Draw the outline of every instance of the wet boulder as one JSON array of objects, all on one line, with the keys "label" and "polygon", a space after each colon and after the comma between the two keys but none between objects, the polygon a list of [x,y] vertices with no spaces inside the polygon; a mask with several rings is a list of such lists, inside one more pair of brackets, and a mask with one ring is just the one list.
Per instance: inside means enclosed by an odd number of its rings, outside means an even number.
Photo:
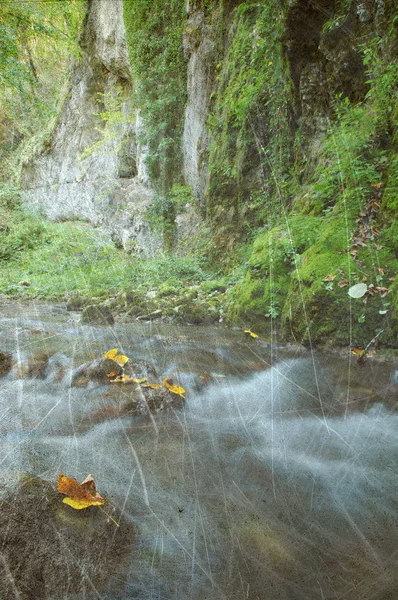
[{"label": "wet boulder", "polygon": [[[119,528],[94,506],[77,511],[61,502],[64,496],[58,493],[50,483],[30,475],[23,478],[16,488],[2,495],[0,503],[0,542],[2,550],[2,559],[0,563],[1,595],[2,600],[34,600],[50,598],[54,600],[76,597],[89,597],[93,589],[98,593],[118,594],[118,589],[112,589],[117,583],[117,574],[122,581],[131,556],[133,537],[132,526],[115,512],[113,516],[119,523]],[[105,510],[112,510],[105,503]]]},{"label": "wet boulder", "polygon": [[105,305],[88,305],[83,309],[81,317],[81,324],[86,324],[113,325],[115,321],[112,313],[109,307]]},{"label": "wet boulder", "polygon": [[82,364],[73,372],[71,382],[72,386],[81,387],[86,387],[90,381],[101,385],[105,385],[109,384],[111,378],[110,376],[111,372],[113,378],[122,374],[122,368],[114,360],[103,358],[99,358],[99,359]]},{"label": "wet boulder", "polygon": [[7,375],[10,371],[12,367],[12,356],[10,353],[6,352],[0,351],[0,377]]}]

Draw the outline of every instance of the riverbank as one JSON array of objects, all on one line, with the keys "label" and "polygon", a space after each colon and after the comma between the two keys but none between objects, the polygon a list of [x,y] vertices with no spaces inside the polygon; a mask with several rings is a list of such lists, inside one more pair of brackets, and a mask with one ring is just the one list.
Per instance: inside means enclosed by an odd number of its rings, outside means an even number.
[{"label": "riverbank", "polygon": [[[347,292],[348,286],[339,287],[330,274],[329,281],[322,281],[322,304],[309,312],[301,311],[300,326],[294,326],[274,307],[266,312],[261,299],[256,307],[249,298],[244,304],[245,289],[250,285],[245,261],[241,260],[241,267],[225,272],[212,266],[205,252],[193,252],[186,256],[162,252],[151,258],[137,257],[117,248],[110,237],[102,230],[81,222],[67,222],[55,223],[32,217],[22,213],[2,211],[0,215],[1,238],[0,245],[0,292],[5,298],[27,300],[65,302],[70,311],[83,311],[91,306],[114,316],[123,315],[132,320],[174,322],[180,324],[208,325],[217,324],[252,331],[267,341],[328,348],[347,348],[373,351],[380,348],[388,355],[396,355],[397,343],[390,319],[388,297],[378,302],[385,292],[380,292],[365,305],[362,299],[351,299]],[[366,307],[367,314],[372,305],[377,314],[377,321],[364,316]],[[339,290],[339,298],[328,304],[328,293],[334,298],[331,287]],[[274,273],[275,290],[279,289],[275,277],[284,273],[280,270]],[[93,318],[87,315],[82,319],[91,322]],[[336,318],[336,306],[340,316]]]}]

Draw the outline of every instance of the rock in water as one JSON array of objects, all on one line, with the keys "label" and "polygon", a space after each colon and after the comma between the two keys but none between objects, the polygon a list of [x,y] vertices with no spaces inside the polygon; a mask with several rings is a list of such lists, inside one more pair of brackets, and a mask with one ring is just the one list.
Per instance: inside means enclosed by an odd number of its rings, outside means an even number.
[{"label": "rock in water", "polygon": [[50,483],[33,476],[26,476],[16,489],[4,495],[0,503],[0,541],[2,552],[0,563],[1,591],[1,600],[35,600],[49,598],[60,600],[91,593],[94,585],[97,593],[106,592],[117,595],[118,590],[110,589],[115,583],[117,574],[123,580],[123,569],[127,569],[133,542],[133,533],[131,525],[123,519],[118,528],[103,513],[93,506],[79,512],[62,503],[63,496],[57,493]]},{"label": "rock in water", "polygon": [[12,364],[12,357],[10,353],[0,351],[0,377],[4,376],[11,370]]},{"label": "rock in water", "polygon": [[81,323],[86,324],[94,324],[109,325],[113,325],[115,321],[112,313],[108,306],[100,305],[89,305],[83,309],[81,317]]},{"label": "rock in water", "polygon": [[91,380],[99,384],[105,385],[109,383],[110,379],[109,374],[114,372],[116,377],[122,373],[122,369],[115,361],[108,359],[101,358],[99,359],[85,363],[77,368],[72,375],[72,386],[81,387],[86,387]]}]

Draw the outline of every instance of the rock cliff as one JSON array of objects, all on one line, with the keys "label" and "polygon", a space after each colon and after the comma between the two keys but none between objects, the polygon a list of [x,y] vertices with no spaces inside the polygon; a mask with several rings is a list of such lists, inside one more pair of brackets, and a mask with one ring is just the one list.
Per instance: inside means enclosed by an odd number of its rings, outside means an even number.
[{"label": "rock cliff", "polygon": [[57,122],[44,150],[38,152],[25,163],[22,172],[22,205],[30,212],[41,213],[53,220],[82,219],[101,226],[112,234],[115,241],[129,251],[150,254],[160,245],[145,223],[145,213],[153,198],[153,191],[150,185],[145,165],[145,151],[140,142],[140,131],[142,124],[139,114],[132,106],[131,97],[132,82],[124,29],[122,0],[90,0],[81,43],[81,58],[73,70],[68,93]]}]

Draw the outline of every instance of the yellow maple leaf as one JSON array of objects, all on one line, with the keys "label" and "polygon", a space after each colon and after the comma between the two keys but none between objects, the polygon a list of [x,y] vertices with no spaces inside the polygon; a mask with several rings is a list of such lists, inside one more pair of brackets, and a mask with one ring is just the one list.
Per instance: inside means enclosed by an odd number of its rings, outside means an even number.
[{"label": "yellow maple leaf", "polygon": [[162,384],[150,383],[146,383],[148,384],[143,384],[142,388],[143,387],[147,387],[153,389],[160,389],[164,386]]},{"label": "yellow maple leaf", "polygon": [[170,379],[165,379],[163,382],[164,386],[171,392],[175,394],[179,395],[184,398],[185,389],[183,387],[175,385],[172,384],[172,380]]},{"label": "yellow maple leaf", "polygon": [[143,378],[133,378],[133,382],[136,383],[140,384],[143,383],[147,382],[147,378],[145,377]]},{"label": "yellow maple leaf", "polygon": [[115,348],[110,350],[103,355],[103,358],[106,359],[114,360],[117,355],[118,349],[119,348]]},{"label": "yellow maple leaf", "polygon": [[80,485],[75,478],[70,478],[62,474],[60,474],[58,478],[58,491],[63,494],[65,494],[67,497],[63,499],[63,503],[67,504],[77,510],[81,510],[90,506],[101,506],[106,502],[97,492],[93,477],[90,474]]},{"label": "yellow maple leaf", "polygon": [[110,383],[121,383],[125,384],[130,383],[136,383],[136,380],[124,374],[122,374],[117,377],[113,379],[110,380]]},{"label": "yellow maple leaf", "polygon": [[117,354],[119,348],[115,348],[110,350],[103,355],[103,358],[112,360],[122,367],[128,362],[129,358],[125,355]]},{"label": "yellow maple leaf", "polygon": [[127,356],[123,355],[117,355],[113,360],[120,366],[122,367],[127,363],[129,359]]},{"label": "yellow maple leaf", "polygon": [[254,339],[258,338],[258,335],[253,332],[250,330],[244,330],[244,333],[248,335]]}]

